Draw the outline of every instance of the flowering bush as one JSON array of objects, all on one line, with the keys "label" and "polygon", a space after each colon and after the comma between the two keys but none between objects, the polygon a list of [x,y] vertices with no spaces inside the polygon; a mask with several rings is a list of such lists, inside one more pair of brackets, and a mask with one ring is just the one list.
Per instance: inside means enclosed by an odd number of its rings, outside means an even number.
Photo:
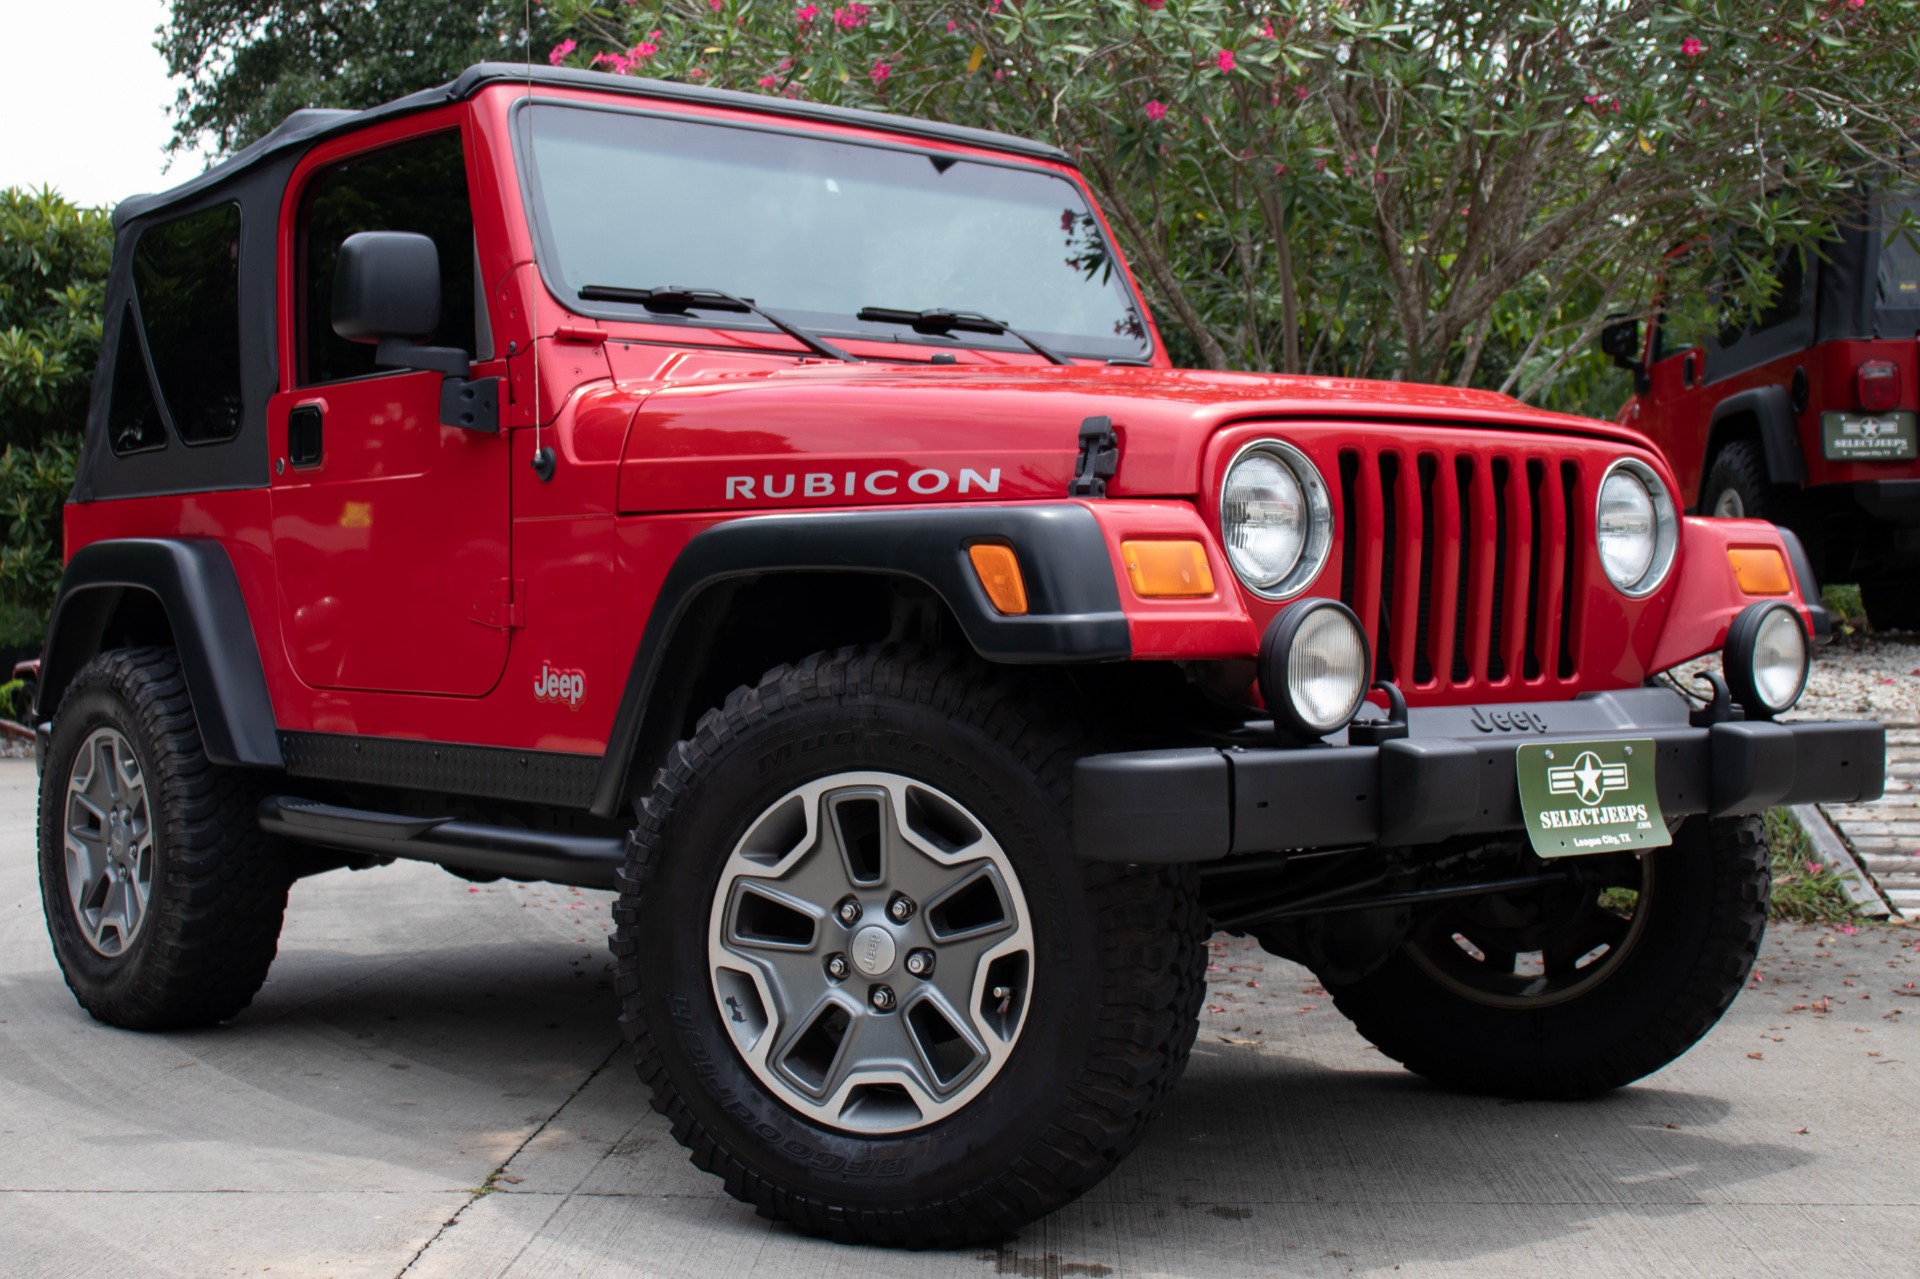
[{"label": "flowering bush", "polygon": [[1620,385],[1587,348],[1608,312],[1650,306],[1654,276],[1673,243],[1737,224],[1718,254],[1693,254],[1670,288],[1697,292],[1707,272],[1746,283],[1741,305],[1765,305],[1778,252],[1826,233],[1862,178],[1913,161],[1920,0],[1819,0],[1805,6],[1698,0],[1668,6],[1541,0],[1494,7],[1439,0],[929,0],[832,6],[775,0],[641,0],[621,5],[552,0],[546,19],[578,45],[568,63],[656,42],[648,73],[814,100],[886,109],[1049,139],[1073,154],[1097,192],[1179,355],[1194,363],[1470,382],[1602,409]]}]

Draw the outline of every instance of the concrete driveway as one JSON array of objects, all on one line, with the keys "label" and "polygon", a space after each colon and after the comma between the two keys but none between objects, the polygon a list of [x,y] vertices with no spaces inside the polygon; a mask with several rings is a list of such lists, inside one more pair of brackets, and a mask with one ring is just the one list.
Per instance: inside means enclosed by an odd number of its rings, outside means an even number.
[{"label": "concrete driveway", "polygon": [[697,1275],[1104,1276],[1351,1275],[1920,1275],[1920,930],[1775,930],[1755,983],[1703,1045],[1655,1079],[1594,1104],[1513,1104],[1446,1094],[1401,1071],[1362,1042],[1300,969],[1220,938],[1209,1011],[1189,1074],[1142,1149],[1088,1197],[995,1250],[899,1255],[819,1243],[762,1221],[691,1165],[647,1103],[615,1031],[605,952],[606,895],[500,884],[476,888],[427,866],[329,874],[296,886],[274,975],[251,1009],[227,1028],[163,1036],[129,1035],[91,1022],[65,992],[45,939],[33,862],[31,765],[0,761],[0,1276],[404,1275],[422,1277]]}]

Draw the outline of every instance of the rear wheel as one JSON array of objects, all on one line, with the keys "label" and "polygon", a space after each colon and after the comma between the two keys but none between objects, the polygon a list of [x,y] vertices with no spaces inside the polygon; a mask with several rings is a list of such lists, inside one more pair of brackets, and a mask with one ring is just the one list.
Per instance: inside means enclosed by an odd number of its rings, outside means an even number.
[{"label": "rear wheel", "polygon": [[258,830],[255,813],[262,787],[252,774],[207,761],[177,657],[171,649],[114,650],[94,658],[74,677],[54,718],[40,789],[40,869],[44,912],[57,961],[77,1001],[98,1020],[130,1029],[159,1030],[215,1024],[240,1012],[263,983],[276,950],[291,874],[278,846]]},{"label": "rear wheel", "polygon": [[1325,982],[1339,1008],[1371,1042],[1412,1070],[1451,1087],[1517,1098],[1570,1098],[1594,1095],[1625,1085],[1674,1061],[1711,1028],[1743,987],[1763,935],[1769,879],[1764,835],[1758,818],[1694,819],[1681,826],[1671,847],[1587,866],[1574,885],[1526,894],[1465,899],[1430,918],[1386,963],[1357,982]]},{"label": "rear wheel", "polygon": [[736,692],[672,752],[643,805],[616,911],[619,991],[640,1071],[691,1157],[764,1215],[836,1238],[914,1247],[948,1247],[1000,1237],[1085,1192],[1134,1146],[1186,1063],[1203,989],[1201,920],[1191,872],[1080,864],[1070,851],[1066,814],[1077,736],[1022,685],[961,659],[867,648],[814,657]]},{"label": "rear wheel", "polygon": [[1769,481],[1763,455],[1759,446],[1752,441],[1738,440],[1726,445],[1717,453],[1709,469],[1702,506],[1703,513],[1718,517],[1776,520],[1781,516],[1783,504],[1779,487]]}]

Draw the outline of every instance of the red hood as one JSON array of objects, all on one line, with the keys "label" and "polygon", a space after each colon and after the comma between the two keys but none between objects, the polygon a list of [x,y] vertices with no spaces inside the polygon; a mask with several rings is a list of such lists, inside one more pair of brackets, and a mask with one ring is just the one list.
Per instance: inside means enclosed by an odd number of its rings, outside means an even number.
[{"label": "red hood", "polygon": [[[1570,434],[1650,448],[1642,435],[1617,424],[1541,411],[1495,393],[1381,381],[1137,368],[833,365],[806,363],[768,372],[713,372],[685,380],[623,384],[619,391],[645,395],[625,446],[620,506],[628,511],[713,508],[722,492],[765,506],[764,488],[785,485],[789,474],[819,486],[815,499],[870,500],[929,467],[920,497],[957,496],[930,486],[960,484],[962,467],[984,476],[997,467],[1005,481],[990,491],[1003,498],[1060,497],[1073,470],[1079,425],[1086,416],[1107,415],[1120,438],[1121,463],[1109,490],[1115,496],[1194,497],[1202,488],[1201,461],[1208,439],[1223,426],[1255,420],[1344,421]],[[728,476],[771,476],[738,494],[725,488]],[[873,467],[886,467],[881,487],[857,491]]]}]

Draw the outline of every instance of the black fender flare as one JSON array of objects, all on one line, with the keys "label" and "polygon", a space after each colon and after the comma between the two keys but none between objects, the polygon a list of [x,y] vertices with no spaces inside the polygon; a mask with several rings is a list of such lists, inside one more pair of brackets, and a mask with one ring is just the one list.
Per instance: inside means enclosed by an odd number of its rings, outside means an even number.
[{"label": "black fender flare", "polygon": [[[615,717],[590,807],[600,817],[615,817],[626,791],[650,701],[674,634],[703,590],[727,579],[772,572],[859,572],[911,577],[935,591],[952,611],[971,646],[986,660],[1014,665],[1122,661],[1132,656],[1130,633],[1102,530],[1092,513],[1078,503],[1022,506],[779,514],[737,518],[708,528],[689,541],[669,570],[648,618]],[[994,609],[971,566],[967,548],[983,541],[1013,547],[1029,598],[1028,614],[1005,616]]]},{"label": "black fender flare", "polygon": [[1806,485],[1808,476],[1788,389],[1781,386],[1762,386],[1738,392],[1719,402],[1712,411],[1708,437],[1710,442],[1707,466],[1711,467],[1712,459],[1726,439],[1724,424],[1737,417],[1751,417],[1756,423],[1769,480],[1777,484]]},{"label": "black fender flare", "polygon": [[205,539],[132,538],[94,542],[75,553],[66,567],[51,615],[35,709],[36,719],[49,717],[76,673],[98,652],[116,608],[127,592],[144,592],[157,600],[166,615],[208,759],[219,764],[283,767],[276,724],[252,624],[229,554],[219,542]]}]

